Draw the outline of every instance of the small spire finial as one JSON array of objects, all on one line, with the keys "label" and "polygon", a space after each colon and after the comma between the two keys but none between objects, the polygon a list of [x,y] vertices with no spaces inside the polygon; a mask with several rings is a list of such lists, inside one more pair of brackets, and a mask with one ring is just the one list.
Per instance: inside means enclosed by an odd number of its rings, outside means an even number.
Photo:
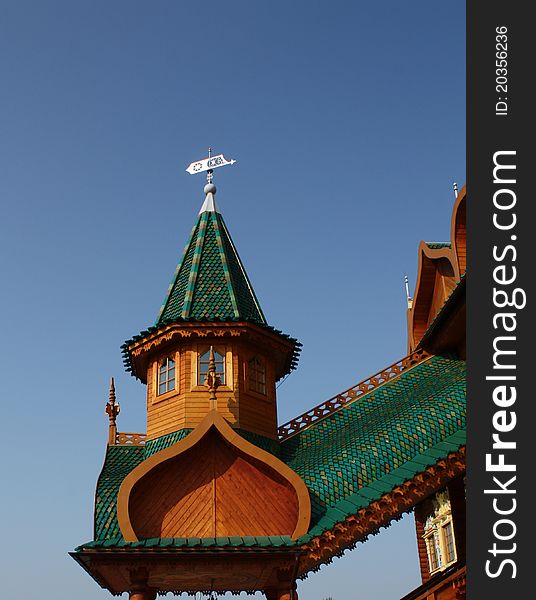
[{"label": "small spire finial", "polygon": [[453,183],[453,187],[455,198],[457,198],[458,194],[458,189],[457,182],[454,181]]},{"label": "small spire finial", "polygon": [[110,379],[109,400],[109,401],[112,405],[116,403],[115,385],[114,378],[115,377],[111,377]]},{"label": "small spire finial", "polygon": [[[215,193],[216,189],[213,183],[213,169],[209,169],[208,171],[207,169],[207,184],[205,187],[205,194],[210,193],[206,191],[207,187],[211,185],[214,187],[214,191],[211,193]],[[208,159],[212,158],[212,147],[208,147]]]},{"label": "small spire finial", "polygon": [[208,370],[205,382],[209,389],[209,398],[211,405],[212,409],[216,408],[217,404],[216,390],[221,383],[220,379],[216,373],[215,358],[213,347],[212,345],[210,348]]},{"label": "small spire finial", "polygon": [[108,442],[110,445],[114,445],[116,440],[116,419],[120,411],[120,406],[116,399],[115,386],[114,379],[115,378],[111,377],[110,382],[109,395],[109,399],[105,407],[105,411],[109,418],[109,438]]},{"label": "small spire finial", "polygon": [[410,295],[409,286],[409,281],[407,273],[404,277],[405,283],[406,296],[407,300],[408,309],[411,309],[412,307],[413,300]]}]

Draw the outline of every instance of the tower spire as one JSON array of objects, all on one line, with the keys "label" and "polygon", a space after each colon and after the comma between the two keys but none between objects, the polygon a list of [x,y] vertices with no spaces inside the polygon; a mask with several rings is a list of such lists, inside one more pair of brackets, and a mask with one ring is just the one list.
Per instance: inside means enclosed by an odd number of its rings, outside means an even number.
[{"label": "tower spire", "polygon": [[[216,188],[210,177],[204,187],[205,198],[200,210],[198,219],[184,252],[156,321],[157,325],[181,319],[204,321],[220,320],[235,321],[240,319],[249,320],[266,325],[266,321],[245,270],[215,200]],[[214,169],[237,161],[224,159],[223,154],[213,156],[213,149],[209,148],[207,158],[190,164],[186,170],[192,174],[206,171],[209,175]]]},{"label": "tower spire", "polygon": [[[207,172],[207,184],[212,184],[213,182],[213,169],[208,169]],[[212,149],[210,146],[208,149],[208,154],[209,164],[212,157]]]},{"label": "tower spire", "polygon": [[108,445],[115,445],[117,428],[116,425],[116,419],[120,411],[120,406],[116,399],[115,386],[113,377],[111,377],[110,382],[109,395],[109,399],[106,405],[105,410],[109,417],[109,432]]}]

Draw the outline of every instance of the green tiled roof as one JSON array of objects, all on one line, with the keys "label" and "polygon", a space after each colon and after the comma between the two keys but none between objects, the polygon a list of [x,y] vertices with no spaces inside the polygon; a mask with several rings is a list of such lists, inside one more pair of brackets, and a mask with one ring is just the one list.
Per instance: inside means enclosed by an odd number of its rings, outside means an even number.
[{"label": "green tiled roof", "polygon": [[125,369],[137,377],[129,350],[131,344],[139,341],[173,323],[187,323],[248,322],[253,323],[291,342],[293,346],[283,372],[277,375],[280,379],[296,368],[302,345],[294,338],[267,324],[266,320],[221,214],[213,207],[206,210],[202,209],[171,283],[155,324],[127,341],[121,346]]},{"label": "green tiled roof", "polygon": [[[433,356],[337,411],[280,443],[244,432],[239,432],[249,441],[276,455],[300,475],[308,487],[312,504],[312,518],[309,533],[294,543],[302,543],[330,528],[345,518],[465,444],[465,362],[446,356]],[[129,546],[122,540],[117,522],[115,502],[121,482],[128,473],[150,455],[171,445],[188,434],[190,430],[182,430],[148,442],[145,446],[112,446],[108,448],[105,463],[98,483],[95,513],[95,539],[99,546]],[[219,545],[217,541],[181,541],[157,540],[138,544],[180,546],[195,544]]]},{"label": "green tiled roof", "polygon": [[452,243],[448,242],[425,242],[427,246],[431,249],[435,249],[450,248]]},{"label": "green tiled roof", "polygon": [[126,475],[145,459],[143,446],[107,446],[105,462],[97,483],[95,502],[94,529],[94,538],[96,539],[118,536],[120,532],[117,520],[116,501],[119,488]]},{"label": "green tiled roof", "polygon": [[205,211],[200,214],[184,252],[157,319],[156,325],[175,321],[179,318],[201,321],[244,319],[264,324],[267,323],[230,236],[221,214],[214,211]]},{"label": "green tiled roof", "polygon": [[144,459],[174,444],[184,438],[192,429],[182,429],[175,432],[147,441],[144,447],[145,448]]},{"label": "green tiled roof", "polygon": [[[360,398],[353,403],[284,441],[281,446],[281,459],[302,477],[310,491],[312,503],[312,525],[320,524],[320,520],[338,503],[358,493],[368,493],[369,488],[396,469],[405,466],[421,454],[465,428],[465,362],[448,357],[434,356]],[[408,471],[408,479],[415,473],[412,466]]]}]

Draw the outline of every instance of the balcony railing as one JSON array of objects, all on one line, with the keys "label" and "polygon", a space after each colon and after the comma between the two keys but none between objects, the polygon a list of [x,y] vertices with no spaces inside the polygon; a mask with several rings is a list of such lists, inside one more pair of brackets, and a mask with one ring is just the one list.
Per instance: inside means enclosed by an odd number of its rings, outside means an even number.
[{"label": "balcony railing", "polygon": [[116,432],[115,444],[119,445],[140,446],[145,444],[147,435],[145,433],[123,432]]}]

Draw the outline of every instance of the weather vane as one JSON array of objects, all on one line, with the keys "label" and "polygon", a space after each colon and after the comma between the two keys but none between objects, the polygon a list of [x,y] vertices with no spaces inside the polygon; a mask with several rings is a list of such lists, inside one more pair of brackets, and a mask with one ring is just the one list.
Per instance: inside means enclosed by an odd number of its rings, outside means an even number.
[{"label": "weather vane", "polygon": [[208,157],[191,163],[186,169],[187,173],[194,174],[206,171],[207,173],[207,183],[211,185],[213,178],[213,170],[216,168],[233,164],[237,161],[233,159],[229,160],[226,159],[223,154],[212,156],[212,148],[208,148]]}]

